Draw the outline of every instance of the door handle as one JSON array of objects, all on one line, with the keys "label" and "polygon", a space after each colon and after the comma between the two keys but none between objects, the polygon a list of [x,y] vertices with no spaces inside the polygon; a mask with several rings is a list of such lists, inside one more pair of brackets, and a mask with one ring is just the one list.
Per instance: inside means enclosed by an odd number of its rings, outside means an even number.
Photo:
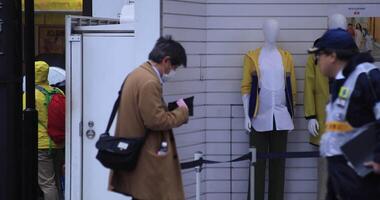
[{"label": "door handle", "polygon": [[86,131],[86,135],[88,139],[93,139],[94,138],[96,134],[94,130],[90,129]]},{"label": "door handle", "polygon": [[94,127],[94,123],[93,121],[89,121],[88,124],[89,128],[86,132],[86,135],[88,139],[93,139],[95,137],[96,133],[92,128]]}]

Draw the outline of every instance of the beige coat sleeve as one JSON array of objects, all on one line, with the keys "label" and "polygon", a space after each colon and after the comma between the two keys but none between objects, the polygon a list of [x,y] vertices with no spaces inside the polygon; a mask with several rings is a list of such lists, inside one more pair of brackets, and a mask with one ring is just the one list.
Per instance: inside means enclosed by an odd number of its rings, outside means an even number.
[{"label": "beige coat sleeve", "polygon": [[178,127],[188,121],[188,109],[180,107],[172,111],[167,111],[165,106],[162,100],[162,91],[160,86],[154,81],[149,81],[143,85],[139,92],[139,98],[138,102],[139,110],[146,128],[157,131],[164,130],[169,130]]}]

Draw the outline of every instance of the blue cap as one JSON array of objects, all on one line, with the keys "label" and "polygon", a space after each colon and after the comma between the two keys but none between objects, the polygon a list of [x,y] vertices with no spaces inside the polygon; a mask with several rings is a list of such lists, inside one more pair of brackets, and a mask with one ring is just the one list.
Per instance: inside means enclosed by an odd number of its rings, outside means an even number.
[{"label": "blue cap", "polygon": [[316,53],[318,52],[326,49],[331,50],[344,50],[348,51],[357,52],[358,48],[351,34],[346,31],[342,29],[338,28],[339,29],[333,29],[326,31],[322,37],[315,43],[314,47],[310,48],[308,51],[310,53]]}]

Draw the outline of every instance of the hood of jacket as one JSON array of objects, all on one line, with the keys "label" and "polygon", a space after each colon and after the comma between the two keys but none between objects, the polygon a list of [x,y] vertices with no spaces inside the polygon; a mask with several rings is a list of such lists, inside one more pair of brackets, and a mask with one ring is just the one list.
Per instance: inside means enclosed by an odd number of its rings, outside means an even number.
[{"label": "hood of jacket", "polygon": [[35,64],[35,83],[38,84],[48,84],[48,82],[49,66],[46,62],[42,61],[36,61]]}]

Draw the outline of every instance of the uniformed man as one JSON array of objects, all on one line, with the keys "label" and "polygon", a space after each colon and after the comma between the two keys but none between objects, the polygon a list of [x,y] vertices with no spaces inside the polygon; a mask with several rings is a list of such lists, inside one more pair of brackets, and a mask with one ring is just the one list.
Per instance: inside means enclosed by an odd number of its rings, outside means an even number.
[{"label": "uniformed man", "polygon": [[[329,178],[328,179],[328,189],[327,200],[358,200],[360,199],[373,200],[380,198],[380,176],[374,173],[362,178],[347,164],[347,160],[342,156],[341,146],[352,138],[357,130],[367,124],[376,121],[380,121],[380,72],[377,67],[372,64],[374,60],[370,54],[364,53],[360,53],[351,35],[342,29],[334,29],[326,32],[315,46],[308,51],[314,53],[322,73],[331,78],[335,79],[332,87],[330,103],[327,106],[326,131],[321,140],[320,149],[322,156],[327,157]],[[374,162],[366,163],[369,167],[373,167],[375,172],[379,164],[380,152],[376,151]]]}]

